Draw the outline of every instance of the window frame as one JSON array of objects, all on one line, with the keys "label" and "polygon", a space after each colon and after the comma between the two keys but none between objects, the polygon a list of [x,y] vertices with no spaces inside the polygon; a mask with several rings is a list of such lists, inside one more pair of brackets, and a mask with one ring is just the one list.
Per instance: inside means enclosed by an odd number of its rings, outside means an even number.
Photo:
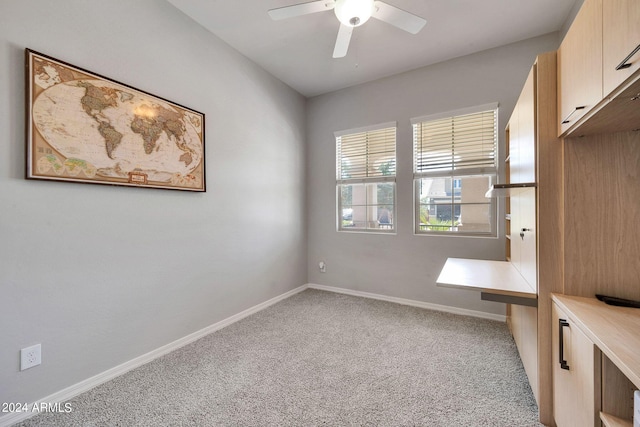
[{"label": "window frame", "polygon": [[[336,231],[352,233],[395,234],[397,229],[397,185],[396,181],[397,175],[397,137],[398,131],[397,126],[397,122],[394,121],[363,127],[334,132],[336,153]],[[340,176],[342,165],[342,161],[345,156],[341,156],[339,138],[345,136],[386,130],[392,128],[394,132],[393,142],[394,146],[393,154],[394,172],[392,175],[362,176],[355,178],[345,178]],[[391,217],[392,219],[390,227],[381,228],[379,223],[377,227],[369,227],[368,223],[373,221],[365,221],[365,227],[357,228],[348,227],[343,224],[343,210],[348,208],[343,208],[341,187],[351,185],[364,185],[365,204],[356,206],[363,206],[366,210],[377,208],[378,204],[369,204],[367,185],[387,184],[388,183],[392,184],[393,188],[393,207],[391,211]],[[351,203],[352,210],[354,205]]]},{"label": "window frame", "polygon": [[[488,198],[490,231],[463,231],[453,230],[453,213],[452,216],[452,227],[448,230],[421,230],[421,212],[420,185],[422,179],[451,179],[451,185],[454,185],[454,181],[474,177],[489,177],[489,185],[495,184],[499,176],[498,160],[499,156],[499,103],[491,103],[482,105],[413,118],[411,120],[412,129],[413,159],[414,213],[414,235],[426,236],[468,237],[477,238],[498,238],[498,203],[496,198]],[[428,122],[480,113],[488,111],[494,111],[494,159],[492,168],[482,167],[456,169],[454,160],[450,168],[440,171],[418,172],[416,157],[418,152],[416,145],[418,141],[416,133],[416,125]],[[465,203],[454,203],[454,196],[452,191],[452,201],[448,204],[454,213],[456,205],[462,207]]]}]

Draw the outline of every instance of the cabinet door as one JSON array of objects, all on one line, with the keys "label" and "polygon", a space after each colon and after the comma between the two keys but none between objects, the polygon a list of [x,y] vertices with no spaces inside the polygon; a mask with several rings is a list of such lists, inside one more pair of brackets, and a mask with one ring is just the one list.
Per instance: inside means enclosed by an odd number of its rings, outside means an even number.
[{"label": "cabinet door", "polygon": [[608,95],[636,71],[640,69],[640,51],[636,51],[625,63],[631,65],[625,68],[616,69],[640,44],[640,0],[608,0],[603,2],[603,60],[604,96]]},{"label": "cabinet door", "polygon": [[511,218],[510,222],[511,262],[516,269],[521,272],[521,263],[522,241],[519,235],[519,231],[522,227],[522,220],[520,212],[521,199],[516,195],[512,195],[510,198],[510,208]]},{"label": "cabinet door", "polygon": [[585,1],[564,39],[558,51],[559,95],[558,99],[560,120],[559,134],[563,133],[599,102],[602,101],[602,0],[585,0]]},{"label": "cabinet door", "polygon": [[[508,142],[509,161],[507,164],[507,182],[512,183],[517,183],[522,182],[520,177],[521,175],[519,157],[520,146],[519,141],[519,104],[516,103],[508,125],[509,131]],[[517,198],[509,197],[508,200],[510,219],[507,223],[506,231],[509,237],[508,258],[517,269],[520,270],[520,242],[516,240],[517,236],[517,230],[520,224],[519,209],[519,202]]]},{"label": "cabinet door", "polygon": [[535,103],[535,86],[536,68],[534,65],[531,69],[517,103],[518,109],[518,156],[519,182],[536,182],[535,170],[536,148],[536,126]]},{"label": "cabinet door", "polygon": [[[535,87],[536,69],[534,65],[531,70],[516,104],[509,122],[509,146],[510,160],[508,164],[511,183],[519,183],[536,182],[535,171],[536,164]],[[536,218],[536,193],[534,188],[527,189],[513,192],[510,198],[510,258],[512,263],[533,289],[537,289],[537,265],[535,224]]]},{"label": "cabinet door", "polygon": [[535,76],[536,68],[532,67],[515,107],[509,122],[509,148],[510,160],[509,164],[510,172],[510,183],[520,183],[535,182],[536,135],[535,124]]},{"label": "cabinet door", "polygon": [[537,282],[537,237],[536,216],[536,188],[526,188],[518,196],[519,200],[519,214],[521,218],[518,240],[520,240],[520,272],[524,278],[534,290],[538,291]]},{"label": "cabinet door", "polygon": [[520,143],[519,114],[519,105],[517,102],[509,122],[509,140],[507,141],[509,154],[509,161],[508,165],[509,169],[509,183],[519,183],[523,182],[521,178],[521,166],[519,161],[520,153]]},{"label": "cabinet door", "polygon": [[538,376],[538,345],[537,341],[538,331],[537,325],[538,319],[538,313],[536,308],[518,305],[511,305],[511,327],[512,333],[534,396],[538,404],[540,403],[540,396]]},{"label": "cabinet door", "polygon": [[[600,371],[599,352],[591,341],[574,325],[569,317],[554,303],[552,315],[552,338],[554,418],[558,427],[566,427],[579,426],[583,427],[599,425],[599,407],[596,403],[596,388],[599,384],[597,378]],[[567,362],[564,368],[561,362],[563,361]]]},{"label": "cabinet door", "polygon": [[510,222],[511,262],[529,284],[533,290],[537,290],[537,249],[536,226],[536,192],[535,188],[527,188],[519,191],[515,191],[510,198],[511,219]]}]

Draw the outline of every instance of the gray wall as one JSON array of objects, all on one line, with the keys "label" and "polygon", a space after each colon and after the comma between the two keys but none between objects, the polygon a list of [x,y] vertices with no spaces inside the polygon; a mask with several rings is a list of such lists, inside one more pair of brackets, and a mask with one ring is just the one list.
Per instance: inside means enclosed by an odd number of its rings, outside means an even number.
[{"label": "gray wall", "polygon": [[[455,257],[504,260],[504,229],[500,227],[500,239],[418,236],[413,233],[412,139],[410,118],[495,102],[499,103],[500,148],[503,154],[504,140],[503,129],[509,119],[528,73],[538,53],[555,50],[558,46],[558,33],[540,37],[493,49],[310,99],[307,108],[308,143],[307,160],[309,241],[308,252],[309,283],[319,284],[499,314],[504,313],[504,305],[481,301],[477,292],[436,287],[435,281],[447,258]],[[335,144],[333,132],[382,123],[397,120],[397,235],[391,235],[336,232]],[[319,273],[318,261],[326,262],[327,273]]]},{"label": "gray wall", "polygon": [[[306,100],[161,0],[65,0],[64,5],[46,0],[2,0],[0,8],[0,402],[35,401],[308,282],[502,314],[504,305],[481,302],[477,293],[435,287],[435,279],[447,256],[502,259],[504,240],[413,236],[410,117],[499,101],[501,130],[505,125],[536,54],[557,48],[557,33],[484,52]],[[206,194],[24,180],[24,51],[25,46],[206,113],[208,190]],[[398,233],[394,235],[351,234],[335,232],[335,144],[333,131],[398,120]],[[19,349],[37,343],[43,344],[43,364],[19,373]],[[327,273],[320,274],[316,264],[321,260],[327,262]]]},{"label": "gray wall", "polygon": [[[64,0],[2,0],[0,10],[0,402],[32,402],[306,283],[305,158],[305,99],[217,39],[163,0]],[[206,113],[207,192],[203,194],[171,191],[25,180],[24,50],[25,46]],[[19,373],[19,348],[42,342],[42,365]]]}]

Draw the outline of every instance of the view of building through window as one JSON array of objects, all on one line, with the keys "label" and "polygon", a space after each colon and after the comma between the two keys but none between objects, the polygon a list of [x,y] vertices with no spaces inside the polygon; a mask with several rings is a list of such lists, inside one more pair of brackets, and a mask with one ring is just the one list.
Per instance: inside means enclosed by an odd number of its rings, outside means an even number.
[{"label": "view of building through window", "polygon": [[447,178],[424,178],[417,180],[419,205],[419,231],[444,231],[467,232],[479,232],[490,233],[492,229],[492,205],[490,200],[485,198],[484,195],[493,182],[490,176],[471,176],[469,177]]},{"label": "view of building through window", "polygon": [[395,183],[391,182],[385,183],[348,184],[339,186],[340,198],[340,204],[342,208],[342,221],[341,228],[368,229],[393,229],[394,220],[393,216],[394,208]]},{"label": "view of building through window", "polygon": [[450,233],[470,235],[496,235],[496,212],[495,199],[486,198],[485,194],[495,182],[497,175],[497,105],[491,105],[462,110],[457,112],[413,119],[415,207],[415,233],[435,234]]}]

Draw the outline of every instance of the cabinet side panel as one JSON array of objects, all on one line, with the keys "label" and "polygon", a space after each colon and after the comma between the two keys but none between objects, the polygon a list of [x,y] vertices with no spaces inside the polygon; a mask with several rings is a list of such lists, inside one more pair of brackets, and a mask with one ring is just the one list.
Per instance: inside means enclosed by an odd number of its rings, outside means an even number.
[{"label": "cabinet side panel", "polygon": [[552,425],[553,419],[552,361],[551,344],[551,292],[563,293],[563,266],[562,262],[564,213],[563,206],[563,141],[557,138],[556,126],[557,114],[556,102],[557,94],[557,70],[556,51],[539,55],[537,62],[536,105],[537,131],[537,210],[538,282],[538,350],[539,388],[540,396],[539,405],[540,421],[546,425]]},{"label": "cabinet side panel", "polygon": [[602,411],[604,412],[629,421],[633,421],[633,403],[635,386],[604,354],[602,357]]}]

